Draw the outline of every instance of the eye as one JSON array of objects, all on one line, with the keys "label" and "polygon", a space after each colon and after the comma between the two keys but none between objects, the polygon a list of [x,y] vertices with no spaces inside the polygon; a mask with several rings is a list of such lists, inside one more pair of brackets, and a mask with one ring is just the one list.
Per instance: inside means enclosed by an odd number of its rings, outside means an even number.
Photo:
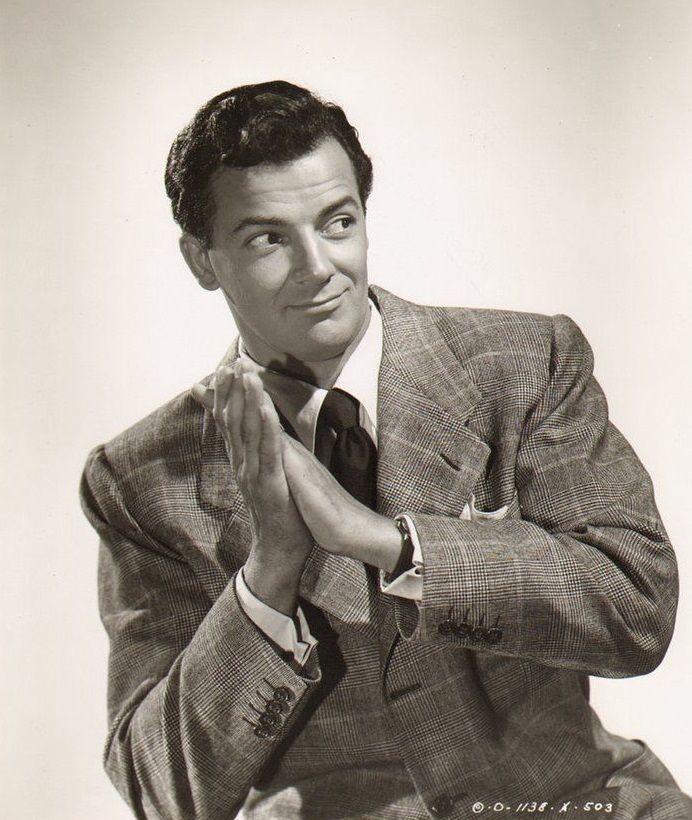
[{"label": "eye", "polygon": [[266,250],[278,246],[283,242],[282,236],[275,232],[266,232],[255,236],[248,241],[248,245],[259,250]]},{"label": "eye", "polygon": [[329,237],[337,238],[348,235],[356,220],[350,216],[339,216],[327,224],[323,230],[324,234]]}]

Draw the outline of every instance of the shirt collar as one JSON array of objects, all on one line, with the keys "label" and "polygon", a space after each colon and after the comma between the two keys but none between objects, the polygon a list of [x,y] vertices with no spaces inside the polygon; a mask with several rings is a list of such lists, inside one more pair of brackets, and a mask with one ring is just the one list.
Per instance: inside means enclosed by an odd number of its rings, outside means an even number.
[{"label": "shirt collar", "polygon": [[[350,394],[360,402],[363,410],[361,422],[376,443],[378,378],[382,352],[382,320],[377,308],[370,301],[370,319],[366,332],[344,365],[334,385]],[[239,354],[259,375],[265,388],[280,411],[294,429],[301,442],[312,451],[314,447],[315,433],[319,411],[328,391],[296,378],[266,368],[256,363],[248,354],[241,338],[238,346]]]}]

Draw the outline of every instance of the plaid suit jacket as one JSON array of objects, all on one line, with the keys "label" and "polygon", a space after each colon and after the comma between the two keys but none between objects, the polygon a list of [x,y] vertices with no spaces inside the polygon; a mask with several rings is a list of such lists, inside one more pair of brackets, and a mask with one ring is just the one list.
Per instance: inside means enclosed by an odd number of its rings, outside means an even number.
[{"label": "plaid suit jacket", "polygon": [[[250,522],[213,419],[186,392],[89,456],[81,487],[84,510],[101,537],[99,573],[101,617],[111,640],[106,770],[138,817],[207,820],[235,817],[384,818],[471,817],[471,804],[506,805],[511,816],[533,800],[546,817],[569,801],[621,818],[692,818],[692,804],[646,745],[607,734],[588,704],[588,675],[621,677],[647,673],[661,661],[672,634],[677,592],[675,558],[655,506],[650,480],[629,445],[608,420],[605,398],[592,375],[592,354],[582,334],[568,317],[413,305],[374,287],[385,328],[378,400],[378,509],[387,516],[408,512],[420,535],[425,565],[422,604],[382,595],[361,563],[314,548],[301,581],[301,598],[321,643],[305,669],[298,669],[258,631],[239,606],[232,581],[251,548]],[[470,521],[460,517],[469,499],[480,512]]]}]

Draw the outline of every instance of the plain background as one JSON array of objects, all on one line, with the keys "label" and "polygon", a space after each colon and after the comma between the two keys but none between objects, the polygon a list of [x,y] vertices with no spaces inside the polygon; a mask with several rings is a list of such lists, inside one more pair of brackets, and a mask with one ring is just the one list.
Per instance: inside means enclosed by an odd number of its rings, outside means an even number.
[{"label": "plain background", "polygon": [[106,639],[98,620],[95,587],[96,539],[77,506],[77,484],[85,454],[212,370],[234,333],[223,299],[199,289],[181,259],[162,183],[164,159],[173,137],[199,105],[214,94],[239,83],[285,78],[308,86],[343,105],[375,162],[375,188],[369,205],[370,279],[412,300],[571,314],[596,350],[596,373],[609,398],[611,414],[653,476],[658,504],[680,556],[682,595],[676,635],[662,667],[643,679],[593,682],[593,701],[609,730],[646,739],[688,791],[692,790],[690,643],[692,636],[692,554],[689,543],[690,443],[690,219],[692,212],[692,6],[687,2],[561,2],[554,0],[275,2],[45,0],[4,3],[2,271],[2,532],[1,815],[12,820],[126,820],[128,812],[100,769],[105,728]]}]

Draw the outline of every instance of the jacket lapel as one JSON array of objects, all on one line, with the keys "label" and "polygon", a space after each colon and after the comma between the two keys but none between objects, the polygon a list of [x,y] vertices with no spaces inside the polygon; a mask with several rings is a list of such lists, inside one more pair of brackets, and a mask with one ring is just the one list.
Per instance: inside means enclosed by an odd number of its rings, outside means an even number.
[{"label": "jacket lapel", "polygon": [[379,288],[372,288],[383,317],[383,353],[379,377],[378,412],[378,510],[384,514],[392,516],[402,512],[416,512],[459,515],[488,459],[490,448],[467,428],[467,421],[481,397],[479,391],[445,339],[442,310],[407,303]]},{"label": "jacket lapel", "polygon": [[[445,341],[436,321],[435,310],[407,303],[381,289],[370,290],[382,313],[384,334],[378,393],[378,512],[391,516],[407,511],[459,515],[489,455],[489,447],[467,429],[466,423],[481,395]],[[306,565],[300,588],[301,596],[333,616],[375,639],[378,633],[376,574],[369,572],[361,562],[314,548]],[[223,566],[241,566],[247,558],[251,538],[250,519],[239,489],[231,474],[224,444],[210,413],[205,411],[199,489],[201,501],[228,510],[228,520],[219,549],[227,553]],[[237,342],[229,350],[224,360],[237,358]]]}]

